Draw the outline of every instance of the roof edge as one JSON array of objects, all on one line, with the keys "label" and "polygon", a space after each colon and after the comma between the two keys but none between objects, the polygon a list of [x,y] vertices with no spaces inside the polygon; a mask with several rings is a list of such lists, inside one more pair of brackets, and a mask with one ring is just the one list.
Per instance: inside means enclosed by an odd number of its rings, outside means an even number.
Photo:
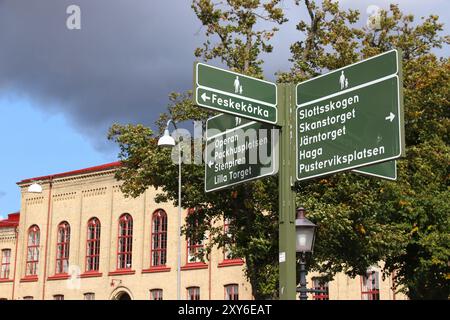
[{"label": "roof edge", "polygon": [[20,216],[20,212],[17,212],[9,214],[8,215],[7,219],[1,220],[0,221],[0,228],[2,228],[15,227],[19,225]]},{"label": "roof edge", "polygon": [[101,165],[70,171],[65,172],[56,174],[37,177],[32,178],[28,178],[16,183],[18,185],[20,185],[39,181],[52,180],[58,178],[68,177],[71,176],[83,174],[109,170],[122,166],[122,161],[113,162]]}]

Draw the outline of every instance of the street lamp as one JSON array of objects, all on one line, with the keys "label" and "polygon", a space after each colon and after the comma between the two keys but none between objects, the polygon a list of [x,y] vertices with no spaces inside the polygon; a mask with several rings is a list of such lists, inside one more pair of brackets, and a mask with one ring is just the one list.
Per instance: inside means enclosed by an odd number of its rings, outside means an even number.
[{"label": "street lamp", "polygon": [[308,290],[306,287],[306,253],[313,252],[315,237],[316,225],[304,217],[306,210],[302,207],[297,208],[297,209],[297,217],[295,221],[296,231],[296,252],[300,253],[300,286],[297,290],[300,294],[300,300],[307,300],[307,292],[318,292],[318,290]]},{"label": "street lamp", "polygon": [[[178,231],[177,254],[177,300],[181,300],[181,238],[181,178],[181,147],[180,145],[179,150],[178,159],[179,168],[178,181]],[[174,126],[176,130],[177,128],[175,123],[171,118],[167,123],[163,136],[159,138],[158,142],[158,146],[163,147],[169,147],[171,148],[175,146],[175,142],[174,138],[170,136],[169,131],[169,126],[171,122]]]}]

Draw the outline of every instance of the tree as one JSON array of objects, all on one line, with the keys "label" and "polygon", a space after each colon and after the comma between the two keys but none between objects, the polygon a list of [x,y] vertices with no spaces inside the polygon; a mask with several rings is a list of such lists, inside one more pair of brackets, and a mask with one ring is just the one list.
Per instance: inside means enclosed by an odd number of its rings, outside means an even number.
[{"label": "tree", "polygon": [[[397,182],[387,182],[350,173],[343,173],[297,184],[297,202],[307,209],[309,218],[319,225],[316,247],[310,266],[330,280],[338,271],[353,276],[363,274],[369,266],[383,260],[386,273],[395,271],[395,277],[399,290],[403,290],[412,298],[448,298],[449,225],[448,186],[449,140],[448,136],[449,122],[449,63],[448,58],[438,58],[432,53],[433,49],[449,43],[449,38],[439,36],[442,26],[435,15],[415,25],[412,16],[402,14],[397,6],[391,6],[389,12],[381,11],[377,28],[360,28],[355,25],[359,20],[359,12],[352,10],[342,11],[336,2],[324,0],[319,7],[314,1],[296,1],[300,8],[307,10],[310,21],[300,21],[296,27],[306,39],[291,45],[293,70],[278,75],[278,81],[295,83],[374,55],[395,47],[402,49],[404,54],[403,62],[407,157],[399,162],[399,178]],[[277,296],[278,261],[278,206],[276,177],[270,177],[208,194],[203,193],[203,167],[187,162],[183,166],[182,207],[194,208],[184,232],[188,238],[201,240],[206,233],[209,237],[208,246],[198,255],[206,259],[213,246],[225,247],[233,243],[233,255],[245,258],[247,275],[256,299],[273,298]],[[261,52],[271,53],[270,41],[277,29],[255,31],[259,21],[270,22],[276,26],[286,21],[278,1],[230,0],[216,4],[208,0],[193,0],[192,8],[206,30],[207,39],[202,48],[196,49],[196,56],[205,60],[221,59],[231,70],[262,78]],[[192,105],[190,92],[183,94],[172,93],[168,114],[163,114],[157,122],[160,131],[156,136],[151,130],[140,125],[112,125],[108,137],[120,146],[119,158],[124,163],[115,176],[124,183],[121,188],[125,195],[138,196],[150,186],[161,190],[156,201],[173,201],[177,206],[177,166],[172,163],[170,151],[157,149],[156,140],[162,132],[168,117],[178,121],[197,120],[205,121],[211,113]],[[230,221],[231,240],[216,223],[224,218]],[[188,156],[196,144],[189,140],[183,144],[183,153]],[[195,221],[203,221],[197,228],[189,228]]]},{"label": "tree", "polygon": [[439,48],[449,43],[449,37],[438,36],[443,27],[434,14],[415,25],[413,15],[403,15],[397,5],[391,5],[389,11],[380,11],[376,28],[360,28],[351,27],[358,21],[359,13],[351,10],[345,12],[340,10],[337,2],[323,1],[320,8],[312,1],[303,1],[311,19],[310,23],[300,22],[297,29],[306,34],[306,41],[295,43],[291,48],[294,65],[291,72],[280,74],[280,81],[300,81],[397,47],[403,51],[404,96],[405,100],[406,158],[399,161],[399,177],[396,183],[344,173],[305,183],[298,184],[298,202],[309,208],[309,217],[320,225],[312,267],[329,279],[337,272],[342,271],[351,276],[364,274],[368,266],[384,259],[384,273],[394,273],[396,288],[408,294],[411,299],[441,298],[446,300],[449,296],[449,205],[449,167],[450,159],[448,133],[449,127],[449,58],[438,59],[432,52],[432,48]]},{"label": "tree", "polygon": [[[184,232],[189,239],[200,240],[208,233],[207,246],[199,254],[200,258],[207,258],[212,247],[217,246],[222,247],[231,245],[233,256],[244,258],[246,263],[245,273],[251,284],[254,297],[258,299],[274,298],[277,293],[278,268],[277,261],[277,205],[277,195],[276,178],[272,177],[234,187],[226,190],[204,194],[204,167],[190,163],[183,163],[182,207],[186,208],[195,208],[189,216]],[[193,0],[192,8],[205,28],[207,39],[203,46],[195,51],[195,55],[204,60],[219,59],[234,71],[261,78],[262,73],[260,53],[271,53],[272,48],[269,42],[278,28],[256,30],[258,24],[262,21],[276,25],[286,22],[282,10],[278,7],[279,0],[264,1],[254,0],[230,0],[216,4],[208,0]],[[178,187],[176,179],[178,167],[173,164],[168,150],[163,151],[156,147],[157,136],[151,130],[140,125],[124,125],[114,124],[109,131],[109,139],[114,140],[120,147],[119,157],[124,165],[116,172],[116,178],[124,182],[121,188],[125,195],[137,197],[150,186],[160,188],[162,192],[157,197],[156,201],[172,201],[177,205]],[[171,103],[167,114],[163,114],[157,122],[161,134],[168,119],[172,117],[175,121],[196,120],[205,121],[211,114],[192,104],[191,92],[184,94],[173,93],[170,97]],[[230,233],[235,235],[230,239],[216,223],[226,218],[230,223]],[[190,155],[189,148],[194,148],[194,142],[188,141],[183,147],[183,151]],[[199,224],[194,221],[204,222]]]}]

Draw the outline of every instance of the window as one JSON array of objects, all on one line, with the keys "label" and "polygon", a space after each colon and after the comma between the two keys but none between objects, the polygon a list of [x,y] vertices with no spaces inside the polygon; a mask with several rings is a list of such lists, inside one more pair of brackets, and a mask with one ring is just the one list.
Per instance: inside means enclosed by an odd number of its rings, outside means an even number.
[{"label": "window", "polygon": [[203,242],[196,242],[190,239],[188,239],[188,249],[187,247],[188,255],[188,263],[192,263],[201,262],[200,258],[195,255],[203,248]]},{"label": "window", "polygon": [[123,214],[119,219],[119,227],[118,246],[118,250],[117,269],[131,269],[132,265],[132,253],[133,231],[133,221],[132,217],[128,214]]},{"label": "window", "polygon": [[96,218],[92,218],[88,221],[87,232],[86,258],[86,272],[99,271],[100,246],[100,232],[101,226],[99,220]]},{"label": "window", "polygon": [[164,210],[158,210],[153,213],[152,222],[152,235],[151,239],[152,243],[151,248],[151,266],[163,266],[166,264],[167,256],[167,216]]},{"label": "window", "polygon": [[23,300],[34,300],[34,297],[32,296],[27,296],[23,297]]},{"label": "window", "polygon": [[153,300],[163,300],[163,290],[161,289],[153,289],[151,290],[150,291],[150,299]]},{"label": "window", "polygon": [[200,288],[198,287],[188,287],[187,290],[187,300],[200,300]]},{"label": "window", "polygon": [[[224,260],[232,260],[233,258],[231,254],[231,247],[232,243],[227,243],[224,247]],[[230,242],[232,242],[232,235],[229,231],[230,225],[230,219],[225,219],[224,224],[224,235],[226,235],[230,240]]]},{"label": "window", "polygon": [[32,276],[37,275],[38,271],[39,255],[40,235],[40,231],[38,226],[34,225],[29,228],[28,233],[27,251],[26,270],[26,276]]},{"label": "window", "polygon": [[54,295],[53,298],[53,300],[64,300],[64,295]]},{"label": "window", "polygon": [[4,249],[0,252],[2,253],[1,258],[1,264],[0,275],[0,279],[9,279],[10,271],[11,250],[12,249]]},{"label": "window", "polygon": [[368,271],[365,276],[361,276],[361,285],[362,289],[361,290],[362,300],[380,300],[379,281],[379,273],[376,271]]},{"label": "window", "polygon": [[328,282],[325,282],[318,278],[312,278],[313,285],[313,289],[316,290],[323,290],[327,292],[321,293],[313,293],[313,299],[316,300],[329,300],[329,287]]},{"label": "window", "polygon": [[84,300],[95,300],[95,293],[85,293],[84,296]]},{"label": "window", "polygon": [[225,300],[239,300],[238,284],[229,284],[229,285],[225,285]]},{"label": "window", "polygon": [[[188,238],[187,241],[187,263],[195,263],[202,262],[200,258],[196,255],[203,249],[203,240],[201,241],[196,241],[193,239]],[[190,222],[194,226],[193,230],[196,230],[195,226],[199,225],[200,224],[197,218],[194,220]],[[189,214],[188,212],[189,215],[194,213],[196,209],[190,209]]]},{"label": "window", "polygon": [[56,274],[65,274],[68,272],[69,260],[70,238],[70,226],[67,222],[63,222],[58,225],[57,244],[56,267]]}]

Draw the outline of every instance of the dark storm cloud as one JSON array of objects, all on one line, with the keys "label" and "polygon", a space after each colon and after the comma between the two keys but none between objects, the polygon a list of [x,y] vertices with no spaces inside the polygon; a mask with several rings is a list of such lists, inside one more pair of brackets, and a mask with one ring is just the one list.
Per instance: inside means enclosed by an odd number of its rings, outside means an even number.
[{"label": "dark storm cloud", "polygon": [[[195,36],[201,27],[190,8],[190,1],[182,0],[115,0],[74,0],[70,1],[52,0],[27,1],[23,0],[0,0],[0,94],[14,92],[30,98],[41,108],[51,112],[62,112],[84,134],[93,138],[98,148],[104,143],[107,128],[113,122],[140,122],[151,124],[168,104],[167,95],[172,91],[184,91],[192,88],[193,50],[202,43],[202,35]],[[66,7],[76,3],[81,9],[81,30],[70,30],[66,28]]]},{"label": "dark storm cloud", "polygon": [[[15,93],[28,97],[37,106],[49,113],[63,113],[72,125],[99,148],[107,147],[106,136],[107,129],[113,122],[153,124],[161,112],[165,111],[168,101],[167,96],[172,91],[184,91],[192,88],[193,49],[202,45],[204,38],[204,30],[190,7],[191,0],[0,0],[0,95]],[[294,28],[300,19],[308,19],[304,6],[296,7],[293,1],[282,1],[282,6],[290,20],[273,39],[274,51],[269,55],[262,55],[266,62],[264,66],[266,78],[273,81],[275,72],[289,70],[289,46],[303,36]],[[67,7],[73,4],[81,7],[81,30],[68,30],[66,26]],[[358,7],[362,14],[361,26],[365,23],[367,7],[370,2],[387,8],[387,2],[383,0],[364,2],[347,0],[340,3],[345,7]],[[408,2],[402,0],[401,6],[407,13],[418,4],[407,6]],[[425,9],[419,6],[415,13],[425,14]],[[441,7],[446,5],[439,1]]]}]

